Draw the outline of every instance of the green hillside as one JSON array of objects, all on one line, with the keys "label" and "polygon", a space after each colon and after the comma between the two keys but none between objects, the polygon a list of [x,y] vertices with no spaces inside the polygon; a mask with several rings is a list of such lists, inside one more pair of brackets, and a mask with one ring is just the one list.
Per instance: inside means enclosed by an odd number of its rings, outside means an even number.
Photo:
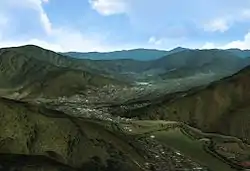
[{"label": "green hillside", "polygon": [[[249,62],[246,60],[239,57],[233,53],[221,50],[190,50],[181,48],[177,48],[171,51],[172,52],[158,59],[147,61],[142,61],[130,59],[101,60],[79,59],[69,57],[34,46],[29,45],[21,47],[6,49],[1,50],[4,51],[10,51],[51,64],[57,66],[86,71],[97,74],[114,78],[120,80],[125,80],[132,82],[140,78],[147,80],[160,77],[163,79],[176,78],[181,78],[202,73],[211,73],[218,74],[222,76],[227,76],[245,67]],[[115,53],[123,53],[121,52],[115,52],[111,53],[106,53],[109,55]],[[129,54],[134,52],[132,51],[126,51]],[[106,54],[101,53],[97,55],[101,56]]]},{"label": "green hillside", "polygon": [[102,60],[113,60],[128,59],[133,60],[144,61],[155,60],[167,55],[174,54],[172,53],[177,53],[188,49],[180,47],[178,47],[176,48],[168,51],[152,49],[138,49],[126,50],[110,52],[102,52],[104,53],[98,52],[88,52],[84,53],[78,52],[71,52],[61,53],[64,55],[75,58],[79,59],[83,59]]},{"label": "green hillside", "polygon": [[48,51],[35,47],[25,47],[23,48],[18,48],[2,49],[0,55],[0,89],[10,89],[17,90],[21,94],[28,94],[25,96],[38,96],[40,95],[48,97],[65,96],[72,95],[80,91],[83,91],[89,88],[96,87],[101,87],[107,85],[126,85],[125,83],[118,81],[108,77],[98,75],[98,74],[83,70],[84,69],[74,69],[73,65],[66,66],[72,61],[68,61],[65,57],[58,55],[55,53]]},{"label": "green hillside", "polygon": [[224,75],[228,75],[232,74],[248,65],[249,63],[235,55],[229,52],[221,50],[187,50],[182,52],[173,54],[160,59],[153,62],[153,64],[149,67],[154,68],[165,68],[166,72],[160,76],[165,79],[170,78],[176,78],[195,75],[195,74],[206,73],[212,73]]},{"label": "green hillside", "polygon": [[250,51],[248,50],[244,50],[233,48],[235,49],[229,49],[225,50],[228,51],[242,58],[250,57]]},{"label": "green hillside", "polygon": [[[246,142],[250,143],[249,111],[250,89],[250,68],[247,67],[236,74],[206,86],[194,88],[188,91],[171,94],[154,101],[153,103],[145,107],[134,109],[136,110],[129,110],[123,114],[123,116],[134,117],[138,117],[142,119],[160,119],[181,121],[190,125],[201,129],[206,132],[214,132],[238,137]],[[118,116],[119,112],[117,112]]]},{"label": "green hillside", "polygon": [[39,169],[39,166],[45,170],[63,169],[66,170],[81,170],[86,171],[98,169],[104,171],[108,170],[112,171],[121,170],[125,170],[141,171],[140,167],[134,161],[142,164],[143,158],[133,150],[133,148],[125,141],[119,138],[119,134],[115,134],[106,129],[101,125],[94,122],[82,119],[72,118],[62,113],[49,110],[39,107],[15,101],[4,99],[0,99],[0,123],[1,127],[0,134],[0,164],[3,169],[12,168],[27,170],[35,170],[35,168]]},{"label": "green hillside", "polygon": [[[0,133],[0,161],[1,169],[8,170],[39,171],[115,171],[125,171],[129,170],[134,171],[144,171],[157,169],[164,170],[189,169],[199,167],[208,168],[214,171],[219,168],[224,171],[236,171],[226,163],[214,157],[201,146],[208,147],[200,139],[208,135],[194,131],[190,128],[175,122],[153,121],[136,121],[116,123],[112,122],[93,120],[72,117],[61,112],[50,110],[43,107],[22,102],[0,98],[0,124],[1,128]],[[241,143],[234,139],[235,144]],[[155,139],[150,137],[155,134]],[[128,127],[133,131],[127,131]],[[185,149],[181,145],[187,145]],[[210,134],[208,138],[213,139]],[[147,168],[150,163],[151,167]],[[216,139],[216,143],[220,142]],[[209,164],[217,164],[212,166]],[[187,135],[192,133],[194,135]]]}]

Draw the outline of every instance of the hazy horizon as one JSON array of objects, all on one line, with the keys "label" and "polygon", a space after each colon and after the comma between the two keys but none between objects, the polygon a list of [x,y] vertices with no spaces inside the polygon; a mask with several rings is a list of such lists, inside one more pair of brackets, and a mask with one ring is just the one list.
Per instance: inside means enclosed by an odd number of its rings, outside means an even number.
[{"label": "hazy horizon", "polygon": [[167,49],[148,48],[143,48],[143,47],[127,49],[122,49],[106,51],[55,51],[52,49],[51,49],[34,44],[25,44],[21,45],[15,45],[11,46],[1,47],[0,48],[10,48],[14,47],[31,46],[37,46],[41,48],[53,51],[59,53],[105,53],[120,52],[125,51],[142,50],[149,50],[164,51],[169,52],[167,51],[172,51],[172,50],[180,48],[194,50],[213,50],[215,49],[220,50],[224,50],[237,49],[242,51],[249,50],[250,50],[250,48],[248,49],[232,48],[227,48],[223,49],[219,48],[190,48],[178,46],[173,48]]},{"label": "hazy horizon", "polygon": [[250,34],[249,30],[250,26],[250,1],[223,0],[219,1],[211,0],[206,0],[202,1],[196,0],[185,2],[179,0],[175,1],[155,0],[157,1],[143,0],[80,0],[70,1],[48,0],[23,0],[22,2],[15,0],[2,0],[0,3],[0,47],[8,47],[32,44],[51,50],[59,52],[79,51],[80,52],[107,52],[142,48],[149,49],[169,50],[178,47],[182,47],[194,49],[227,49],[231,48],[246,49],[250,49]]}]

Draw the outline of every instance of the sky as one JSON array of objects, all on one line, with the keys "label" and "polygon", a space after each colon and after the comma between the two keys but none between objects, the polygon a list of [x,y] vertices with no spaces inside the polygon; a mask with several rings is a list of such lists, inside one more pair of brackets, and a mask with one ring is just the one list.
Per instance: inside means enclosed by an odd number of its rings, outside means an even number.
[{"label": "sky", "polygon": [[180,46],[188,48],[195,48],[204,49],[217,48],[226,49],[231,48],[250,49],[250,0],[0,0],[0,47],[4,47],[19,46],[29,44],[37,45],[47,49],[63,52],[70,51],[79,51],[83,52],[96,51],[105,52],[118,50],[140,48],[161,49],[168,50]]}]

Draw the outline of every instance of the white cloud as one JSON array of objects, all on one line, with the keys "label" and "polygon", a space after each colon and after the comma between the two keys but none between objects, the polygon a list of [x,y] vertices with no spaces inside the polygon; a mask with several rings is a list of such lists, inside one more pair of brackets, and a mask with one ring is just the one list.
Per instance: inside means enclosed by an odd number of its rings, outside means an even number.
[{"label": "white cloud", "polygon": [[236,48],[244,50],[245,49],[250,49],[250,32],[249,32],[244,36],[243,40],[237,40],[233,41],[223,44],[218,44],[210,42],[205,43],[202,47],[201,45],[201,49],[215,49],[213,48],[221,49],[225,49]]},{"label": "white cloud", "polygon": [[186,37],[172,37],[174,38],[168,37],[152,36],[148,39],[147,44],[144,44],[144,48],[146,45],[146,47],[156,49],[161,49],[170,50],[179,46],[185,47],[190,48],[188,47],[193,47],[193,43],[189,41],[187,41]]},{"label": "white cloud", "polygon": [[0,47],[14,47],[26,45],[36,45],[42,47],[46,49],[48,49],[60,52],[64,50],[63,49],[60,45],[47,42],[43,40],[34,39],[31,39],[27,40],[20,41],[10,40],[1,42],[0,40]]},{"label": "white cloud", "polygon": [[208,21],[203,25],[204,31],[213,32],[224,32],[230,29],[230,27],[237,23],[244,22],[248,22],[250,18],[250,7],[248,8],[243,7],[239,9],[234,11],[234,12],[226,14],[226,15],[219,17],[221,18],[216,18]]},{"label": "white cloud", "polygon": [[[14,0],[8,0],[8,3],[4,3],[0,2],[0,8],[5,6],[7,11],[0,11],[0,48],[3,47],[19,46],[29,44],[40,46],[47,49],[64,52],[65,51],[109,51],[117,49],[121,49],[117,46],[113,46],[109,45],[106,41],[106,35],[102,33],[84,33],[78,30],[63,26],[55,27],[51,22],[48,16],[43,8],[42,3],[47,0],[23,0],[22,2]],[[1,33],[3,33],[12,27],[16,27],[7,22],[12,19],[22,21],[23,18],[16,16],[14,16],[18,18],[12,18],[8,15],[13,12],[17,9],[21,9],[27,11],[31,10],[33,15],[28,17],[32,17],[34,19],[31,21],[40,21],[41,27],[47,32],[43,37],[39,37],[27,35],[18,35],[14,37],[1,37]],[[6,28],[6,30],[3,29],[3,24]],[[13,21],[12,24],[16,24]]]},{"label": "white cloud", "polygon": [[[58,43],[63,51],[107,51],[112,49],[111,46],[110,46],[105,43],[106,37],[105,35],[102,35],[95,33],[90,34],[92,33],[85,34],[79,31],[70,29],[71,28],[56,28],[53,30],[53,34],[51,37],[57,45]],[[117,47],[112,47],[115,48]]]},{"label": "white cloud", "polygon": [[[3,9],[5,5],[8,8],[4,10],[9,10],[10,13],[14,13],[16,8],[20,9],[29,10],[33,10],[37,12],[39,16],[39,20],[43,28],[48,35],[51,32],[52,28],[52,24],[49,19],[47,15],[42,6],[43,3],[46,3],[50,1],[48,0],[24,0],[20,1],[16,0],[6,0],[8,1],[4,1],[0,2],[0,7],[1,5]],[[1,10],[0,12],[1,14]]]},{"label": "white cloud", "polygon": [[36,45],[44,48],[47,49],[59,52],[74,51],[80,51],[84,52],[95,51],[110,51],[115,49],[119,49],[119,47],[110,46],[105,44],[100,37],[96,38],[91,36],[92,35],[85,35],[80,32],[75,31],[77,30],[58,29],[54,29],[52,33],[49,37],[52,41],[48,41],[45,39],[39,39],[33,38],[21,40],[6,40],[0,41],[0,47],[10,47],[14,46],[14,47],[23,45],[30,44]]},{"label": "white cloud", "polygon": [[151,44],[156,45],[160,45],[164,44],[166,40],[163,38],[157,39],[157,38],[153,36],[149,38],[148,43]]},{"label": "white cloud", "polygon": [[244,37],[244,38],[243,40],[239,40],[233,41],[229,43],[226,43],[228,44],[222,46],[221,48],[224,49],[234,48],[245,49],[250,49],[250,32],[248,32]]},{"label": "white cloud", "polygon": [[8,18],[5,16],[4,15],[0,15],[0,25],[1,27],[7,24],[8,22]]},{"label": "white cloud", "polygon": [[203,45],[202,45],[200,49],[215,49],[216,48],[214,43],[210,42],[207,42]]},{"label": "white cloud", "polygon": [[[190,0],[188,3],[180,0],[175,5],[175,1],[157,0],[153,1],[147,0],[89,0],[91,7],[102,15],[109,15],[125,13],[130,18],[131,30],[136,30],[138,34],[143,34],[143,36],[154,35],[144,42],[141,47],[166,49],[171,47],[182,46],[197,45],[193,48],[200,47],[192,40],[186,41],[185,36],[189,36],[189,31],[185,24],[190,28],[189,17],[196,21],[202,26],[206,26],[206,31],[226,32],[235,22],[243,22],[250,20],[250,11],[245,4],[237,8],[231,13],[227,11],[221,6],[217,7],[221,10],[221,14],[213,7],[206,4],[202,7],[193,9],[194,4],[202,1]],[[109,44],[108,37],[102,32],[96,32],[92,34],[71,28],[70,25],[66,26],[59,26],[52,22],[43,7],[44,3],[48,3],[49,0],[0,0],[0,47],[11,46],[17,46],[27,44],[34,44],[49,49],[57,51],[110,51],[122,49],[126,49],[138,47],[129,42],[130,46]],[[33,19],[27,21],[36,21],[32,26],[38,27],[46,33],[41,36],[40,32],[37,34],[20,35],[1,37],[1,33],[5,36],[5,31],[9,28],[14,28],[15,26],[10,24],[8,13],[14,13],[16,8],[21,8],[25,10],[31,10],[35,15],[27,16]],[[246,35],[244,40],[236,40],[223,45],[215,42],[209,42],[202,46],[204,48],[223,48],[227,47],[250,48],[250,36]],[[182,13],[175,9],[180,7],[180,3],[186,8],[181,8]],[[8,2],[8,8],[5,8],[3,1]],[[22,17],[16,16],[20,23],[22,23]],[[212,11],[207,14],[201,13],[205,10]],[[197,36],[190,32],[191,36]],[[30,30],[23,28],[26,32]],[[5,9],[9,12],[4,13]],[[134,26],[138,25],[139,29]],[[219,5],[228,3],[220,3]],[[137,35],[133,33],[131,36]],[[175,16],[176,18],[170,17]]]},{"label": "white cloud", "polygon": [[127,2],[126,4],[124,0],[89,0],[89,2],[92,8],[102,15],[108,16],[109,15],[117,14],[126,13],[127,7]]},{"label": "white cloud", "polygon": [[0,13],[0,40],[2,38],[4,34],[4,30],[5,30],[8,24],[9,20],[6,16]]},{"label": "white cloud", "polygon": [[45,30],[47,34],[50,34],[52,31],[52,24],[49,19],[47,15],[44,11],[41,11],[40,13],[40,17],[41,23],[42,23]]},{"label": "white cloud", "polygon": [[213,32],[220,31],[218,32],[223,32],[227,31],[230,27],[230,25],[229,21],[225,20],[227,19],[221,18],[217,18],[219,19],[215,19],[209,22],[204,25],[204,30],[206,31]]},{"label": "white cloud", "polygon": [[192,24],[196,23],[198,27],[206,31],[211,32],[224,32],[230,29],[235,23],[240,22],[247,22],[250,17],[250,0],[238,0],[240,1],[232,0],[191,0],[187,1],[179,0],[172,1],[168,0],[101,0],[89,0],[91,7],[98,12],[103,15],[109,15],[121,13],[126,13],[130,20],[133,26],[144,31],[150,32],[151,35],[156,35],[157,32],[163,32],[169,27],[174,27],[179,25],[188,27]]},{"label": "white cloud", "polygon": [[122,49],[118,46],[112,46],[106,43],[105,39],[106,39],[105,35],[89,34],[83,34],[82,32],[68,28],[53,28],[50,35],[44,39],[30,38],[19,40],[11,39],[3,40],[2,41],[0,37],[0,48],[2,47],[23,46],[21,45],[31,44],[39,46],[44,48],[47,49],[59,52],[76,51],[83,51],[81,52],[97,51],[104,52],[109,51],[118,50]]},{"label": "white cloud", "polygon": [[40,16],[40,20],[47,34],[50,34],[52,30],[52,24],[49,19],[46,13],[42,7],[42,3],[46,3],[50,1],[48,0],[27,0],[28,3],[28,1],[34,5],[36,5],[36,8],[34,8],[38,11]]},{"label": "white cloud", "polygon": [[249,19],[250,17],[250,9],[246,9],[242,11],[242,17],[246,19]]}]

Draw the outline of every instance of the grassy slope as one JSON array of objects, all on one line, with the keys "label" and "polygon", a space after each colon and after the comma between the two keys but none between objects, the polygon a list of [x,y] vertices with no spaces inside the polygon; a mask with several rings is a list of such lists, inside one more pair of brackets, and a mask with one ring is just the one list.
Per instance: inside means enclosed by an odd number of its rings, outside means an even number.
[{"label": "grassy slope", "polygon": [[144,119],[148,118],[155,119],[161,119],[182,121],[200,129],[206,132],[215,132],[235,136],[250,142],[249,112],[250,88],[250,69],[249,67],[232,76],[213,83],[207,86],[198,88],[194,88],[189,91],[168,95],[154,104],[125,113],[123,115],[133,117],[137,116]]},{"label": "grassy slope", "polygon": [[[127,136],[116,131],[111,128],[108,122],[102,122],[70,117],[62,113],[21,102],[4,99],[0,99],[0,127],[0,164],[7,168],[8,166],[15,167],[25,167],[37,165],[42,167],[46,170],[58,170],[61,168],[68,170],[72,169],[72,171],[78,169],[83,171],[88,170],[94,170],[94,167],[101,167],[100,171],[125,170],[133,170],[137,171],[141,170],[137,163],[142,166],[145,162],[144,157],[137,153],[137,150],[129,144],[130,139],[129,133],[133,137],[138,136],[142,136],[149,133],[155,135],[160,142],[168,145],[180,151],[194,160],[205,165],[212,166],[211,168],[217,168],[222,169],[227,168],[227,165],[212,157],[201,148],[202,143],[198,140],[193,140],[181,132],[176,129],[165,130],[164,126],[178,124],[174,122],[156,121],[131,121],[131,124],[126,123],[119,126],[128,126],[132,128],[132,132],[127,133]],[[32,167],[31,171],[35,170]]]},{"label": "grassy slope", "polygon": [[182,52],[169,55],[164,58],[159,59],[153,62],[152,67],[164,68],[169,71],[164,74],[161,74],[161,77],[165,79],[170,78],[175,78],[189,76],[194,75],[200,73],[205,73],[214,72],[218,74],[224,75],[228,75],[233,73],[241,69],[247,65],[245,61],[232,53],[226,51],[220,50],[187,50]]},{"label": "grassy slope", "polygon": [[[161,143],[165,144],[179,151],[189,157],[193,160],[203,165],[208,167],[212,171],[219,171],[217,170],[226,171],[235,171],[235,169],[232,169],[228,164],[206,152],[204,148],[205,142],[200,140],[205,138],[209,140],[212,140],[217,143],[224,142],[229,140],[235,144],[242,144],[242,142],[236,138],[232,137],[218,135],[212,134],[207,134],[200,131],[187,125],[176,122],[165,121],[159,120],[160,121],[145,120],[140,121],[132,121],[130,125],[125,123],[123,126],[126,126],[132,129],[132,130],[129,134],[142,136],[147,135],[147,136],[154,135],[156,139]],[[226,143],[222,145],[229,145]],[[190,134],[192,131],[193,135]],[[184,125],[185,131],[183,128]],[[241,151],[242,149],[238,150]]]},{"label": "grassy slope", "polygon": [[65,55],[75,58],[85,59],[102,60],[108,60],[127,59],[131,59],[143,61],[148,60],[155,60],[172,52],[158,50],[144,49],[134,49],[132,50],[127,50],[111,52],[107,52],[103,53],[95,52],[86,53],[74,52],[62,53]]},{"label": "grassy slope", "polygon": [[217,170],[224,171],[235,171],[235,169],[230,168],[230,166],[224,163],[223,162],[204,151],[203,147],[203,143],[197,140],[193,140],[189,138],[185,135],[178,129],[172,129],[174,130],[165,131],[161,131],[154,133],[154,134],[159,141],[164,143],[180,151],[184,154],[190,157],[194,160],[204,165],[208,166],[211,170],[212,171],[219,171]]},{"label": "grassy slope", "polygon": [[245,58],[250,56],[250,51],[248,50],[234,49],[229,49],[225,50],[235,54],[236,55],[242,58]]},{"label": "grassy slope", "polygon": [[[100,161],[98,163],[104,167],[110,161],[117,161],[115,165],[120,171],[123,168],[138,171],[141,169],[133,162],[143,163],[143,159],[136,153],[132,149],[126,142],[121,140],[117,135],[107,130],[103,127],[87,120],[81,120],[67,116],[62,113],[52,111],[24,103],[4,99],[0,99],[0,124],[1,128],[0,133],[0,155],[3,159],[0,161],[9,161],[14,160],[17,155],[37,155],[51,158],[63,165],[73,168],[86,168],[92,157],[98,157]],[[42,162],[40,159],[34,160],[37,162]],[[10,155],[8,156],[2,156],[3,153]]]},{"label": "grassy slope", "polygon": [[[29,49],[25,49],[20,48],[16,49],[2,49],[0,55],[0,88],[5,89],[15,89],[13,88],[21,89],[21,93],[24,91],[32,95],[42,95],[51,97],[55,96],[70,95],[79,91],[85,90],[86,88],[103,86],[109,84],[124,85],[125,83],[120,82],[110,78],[102,76],[82,70],[69,67],[63,64],[61,64],[60,59],[64,61],[64,57],[61,57],[55,53],[34,47],[28,47]],[[55,58],[54,63],[50,61],[53,58]],[[35,53],[39,54],[40,57],[37,57]],[[49,58],[47,59],[42,59],[43,57]],[[51,54],[51,57],[46,56]],[[31,50],[37,50],[34,52]]]},{"label": "grassy slope", "polygon": [[11,50],[17,52],[17,53],[26,55],[30,57],[35,58],[40,61],[44,61],[53,64],[53,65],[67,67],[86,71],[90,71],[93,73],[108,75],[109,73],[124,72],[132,71],[136,71],[136,72],[144,70],[145,66],[148,66],[147,62],[126,59],[116,60],[97,60],[97,61],[86,59],[77,59],[66,56],[64,56],[58,53],[40,48],[40,47],[29,45],[20,47],[12,48],[11,49]]},{"label": "grassy slope", "polygon": [[[120,74],[128,72],[145,73],[149,72],[149,73],[157,75],[159,71],[162,72],[170,70],[176,68],[177,70],[163,74],[162,78],[169,78],[183,77],[193,75],[197,73],[213,71],[217,73],[221,73],[221,72],[225,75],[236,71],[244,67],[245,60],[232,53],[226,51],[218,50],[178,50],[174,51],[167,55],[159,59],[148,61],[140,61],[128,59],[108,60],[98,60],[80,59],[76,59],[60,55],[54,52],[45,50],[34,46],[22,46],[24,47],[13,48],[16,52],[25,54],[36,58],[53,64],[53,65],[70,67],[76,69],[87,70],[99,74],[109,75],[113,75],[115,78],[119,78]],[[122,80],[126,78],[123,74]],[[128,79],[133,75],[130,75]],[[113,53],[116,55],[116,52]]]},{"label": "grassy slope", "polygon": [[29,91],[31,92],[30,96],[36,96],[41,94],[47,97],[69,96],[72,95],[82,92],[88,89],[105,86],[106,85],[118,85],[122,86],[127,84],[112,79],[82,71],[74,70],[62,69],[60,69],[55,71],[47,73],[44,78],[38,80],[34,83],[32,83],[28,85],[23,89],[20,91]]},{"label": "grassy slope", "polygon": [[[216,69],[220,64],[222,68],[226,68],[228,69],[233,66],[236,67],[240,64],[243,60],[232,53],[221,50],[186,50],[181,52],[172,54],[154,61],[153,62],[151,67],[157,66],[158,67],[167,67],[166,69],[180,68],[187,67],[194,68],[201,67],[205,67],[215,65]],[[223,63],[227,60],[227,64]]]}]

